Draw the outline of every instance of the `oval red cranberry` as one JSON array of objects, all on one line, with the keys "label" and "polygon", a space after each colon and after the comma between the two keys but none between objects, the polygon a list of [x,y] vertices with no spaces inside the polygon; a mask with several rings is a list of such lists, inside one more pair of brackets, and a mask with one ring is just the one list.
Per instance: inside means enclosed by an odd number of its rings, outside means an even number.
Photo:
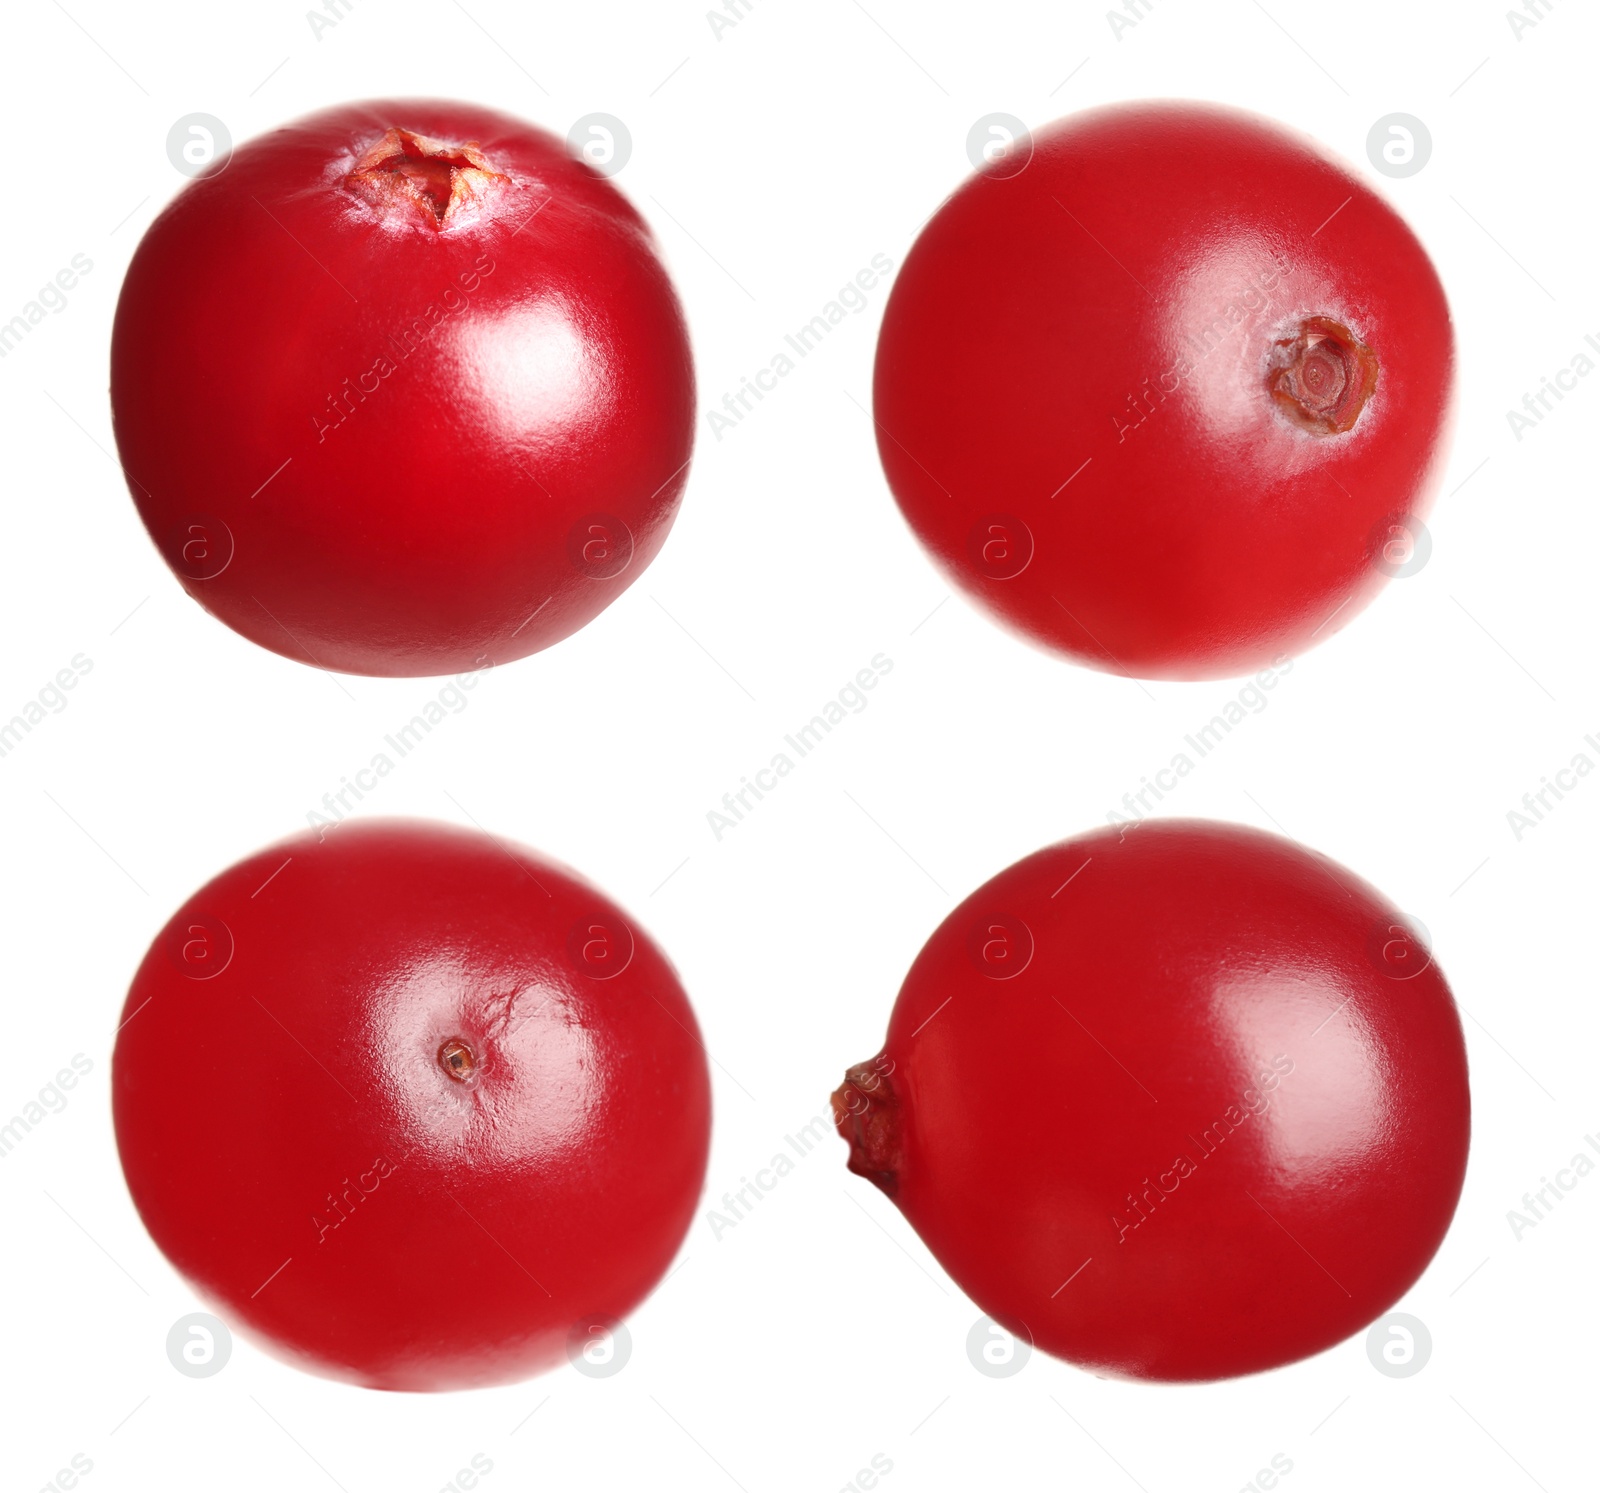
[{"label": "oval red cranberry", "polygon": [[123,469],[151,537],[190,595],[236,631],[278,653],[325,668],[374,675],[433,675],[506,662],[556,643],[594,617],[640,575],[663,543],[678,507],[692,447],[694,380],[684,318],[647,226],[616,188],[547,132],[486,108],[440,101],[379,101],[331,108],[244,144],[221,171],[190,183],[153,224],[133,257],[118,305],[112,345],[112,411]]},{"label": "oval red cranberry", "polygon": [[1026,165],[1004,158],[968,180],[925,226],[892,289],[879,341],[874,392],[879,449],[891,488],[915,532],[954,582],[1024,636],[1084,663],[1123,675],[1192,679],[1245,674],[1324,639],[1348,622],[1428,539],[1420,524],[1444,460],[1454,375],[1453,331],[1445,296],[1427,255],[1400,217],[1358,178],[1313,142],[1266,120],[1209,104],[1148,102],[1104,107],[1052,124],[1034,135]]},{"label": "oval red cranberry", "polygon": [[632,1309],[663,1276],[687,1229],[703,1182],[709,1139],[709,1076],[694,1014],[666,956],[617,906],[560,864],[480,833],[419,821],[375,820],[300,835],[243,860],[195,893],[155,940],[130,989],[114,1054],[113,1101],[118,1146],[131,1195],[158,1246],[218,1312],[306,1370],[378,1389],[445,1390],[513,1381],[545,1368]]},{"label": "oval red cranberry", "polygon": [[1327,1348],[1365,1326],[1404,1295],[1432,1258],[1456,1209],[1469,1148],[1470,1106],[1462,1026],[1445,980],[1409,921],[1373,888],[1329,859],[1273,835],[1216,822],[1169,820],[1084,834],[1023,859],[976,891],[933,934],[905,978],[880,1056],[851,1069],[832,1103],[852,1169],[885,1190],[960,1286],[998,1323],[1041,1348],[1100,1374],[1159,1380],[1209,1380],[1274,1368]]}]

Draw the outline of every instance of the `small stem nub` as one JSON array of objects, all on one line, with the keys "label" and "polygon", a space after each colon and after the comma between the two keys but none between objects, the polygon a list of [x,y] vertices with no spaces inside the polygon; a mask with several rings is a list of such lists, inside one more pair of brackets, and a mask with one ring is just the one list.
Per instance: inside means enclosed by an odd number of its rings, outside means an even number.
[{"label": "small stem nub", "polygon": [[475,1080],[478,1070],[478,1062],[472,1048],[461,1038],[451,1038],[442,1043],[437,1055],[439,1064],[452,1079],[470,1086]]},{"label": "small stem nub", "polygon": [[1269,358],[1268,388],[1277,405],[1295,424],[1316,435],[1345,433],[1353,427],[1376,387],[1378,368],[1377,355],[1347,328],[1330,317],[1315,316],[1304,319],[1291,337],[1276,342]]},{"label": "small stem nub", "polygon": [[892,1198],[897,1189],[902,1162],[901,1103],[889,1077],[894,1065],[884,1054],[870,1062],[848,1068],[844,1083],[830,1096],[836,1128],[851,1148],[847,1164],[851,1171],[869,1180]]}]

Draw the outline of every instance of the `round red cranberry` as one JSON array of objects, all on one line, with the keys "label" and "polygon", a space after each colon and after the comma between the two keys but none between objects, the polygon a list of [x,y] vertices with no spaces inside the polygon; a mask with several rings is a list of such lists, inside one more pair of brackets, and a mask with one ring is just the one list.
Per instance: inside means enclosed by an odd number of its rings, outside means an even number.
[{"label": "round red cranberry", "polygon": [[703,1183],[710,1123],[708,1070],[692,1009],[667,958],[613,903],[558,863],[479,833],[421,821],[372,820],[300,835],[243,860],[196,892],[158,935],[131,985],[113,1058],[113,1110],[124,1175],[146,1227],[173,1264],[226,1319],[309,1371],[380,1389],[443,1390],[508,1382],[542,1370],[636,1305],[660,1279],[682,1241]]},{"label": "round red cranberry", "polygon": [[545,131],[479,106],[437,101],[381,101],[330,108],[243,145],[220,171],[193,180],[151,226],[135,254],[119,299],[112,345],[112,411],[122,466],[151,537],[190,595],[239,633],[286,656],[326,668],[373,675],[439,674],[506,662],[554,644],[595,616],[637,578],[661,546],[677,510],[692,448],[694,378],[684,319],[645,222],[612,184]]},{"label": "round red cranberry", "polygon": [[959,1285],[999,1324],[1042,1349],[1106,1376],[1205,1381],[1272,1368],[1331,1347],[1395,1304],[1428,1264],[1451,1221],[1463,1181],[1471,1124],[1461,1023],[1445,980],[1412,925],[1372,887],[1327,858],[1269,834],[1227,824],[1174,820],[1093,832],[1036,852],[972,894],[932,935],[904,980],[879,1057],[851,1069],[832,1101],[851,1167],[890,1196]]},{"label": "round red cranberry", "polygon": [[1455,360],[1446,298],[1425,251],[1391,207],[1314,142],[1253,116],[1207,104],[1146,102],[1099,108],[1041,129],[1024,164],[1004,157],[970,179],[935,213],[909,254],[888,301],[878,349],[874,396],[880,455],[891,487],[910,525],[955,583],[1026,637],[1100,669],[1133,676],[1191,679],[1245,674],[1333,635],[1427,539],[1421,523],[1445,457]]}]

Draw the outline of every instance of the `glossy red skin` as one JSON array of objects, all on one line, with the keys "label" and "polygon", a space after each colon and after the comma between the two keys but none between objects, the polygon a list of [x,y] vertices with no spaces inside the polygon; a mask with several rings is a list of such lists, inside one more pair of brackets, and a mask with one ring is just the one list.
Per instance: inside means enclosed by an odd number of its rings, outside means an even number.
[{"label": "glossy red skin", "polygon": [[[1094,667],[1131,676],[1192,679],[1241,675],[1333,635],[1382,587],[1374,545],[1391,523],[1425,512],[1443,463],[1453,384],[1453,338],[1446,298],[1423,248],[1394,211],[1316,143],[1261,118],[1207,104],[1160,102],[1106,106],[1040,129],[1025,169],[1001,162],[968,180],[933,216],[909,254],[888,301],[878,349],[874,393],[880,455],[891,487],[912,528],[955,583],[1024,636]],[[1266,390],[1267,354],[1288,325],[1308,315],[1330,315],[1364,340],[1380,360],[1376,389],[1352,430],[1314,435],[1288,420]],[[1033,535],[1033,559],[1012,579],[990,579],[971,559],[969,537],[990,516],[1019,518]],[[1233,303],[1244,323],[1203,358],[1190,340]],[[1154,410],[1136,426],[1128,403],[1149,381]]]},{"label": "glossy red skin", "polygon": [[[166,1255],[226,1320],[306,1370],[378,1389],[445,1390],[516,1381],[561,1360],[573,1327],[624,1316],[663,1275],[685,1234],[702,1185],[709,1141],[709,1077],[694,1015],[669,962],[636,924],[632,962],[611,979],[584,974],[568,952],[569,930],[582,919],[629,926],[619,908],[558,863],[475,832],[419,821],[373,820],[295,837],[243,860],[194,894],[151,947],[131,987],[114,1056],[112,1101],[124,1174],[144,1222]],[[232,960],[212,979],[189,978],[173,955],[203,918],[232,930]],[[452,1078],[436,1060],[442,1042],[463,1037],[480,1059],[474,1087]],[[341,1220],[328,1195],[349,1193]]]},{"label": "glossy red skin", "polygon": [[[685,485],[693,435],[694,379],[684,318],[645,223],[615,187],[546,132],[486,108],[439,101],[380,101],[328,109],[242,145],[219,175],[192,181],[151,226],[132,261],[118,304],[112,347],[112,406],[120,457],[145,526],[189,593],[228,625],[266,648],[325,668],[371,675],[438,675],[519,658],[561,640],[599,613],[640,574],[664,542]],[[438,230],[414,212],[378,209],[343,183],[355,160],[392,126],[453,143],[475,141],[506,183]],[[633,559],[617,576],[591,575],[568,555],[573,525],[592,513],[621,520],[632,534]],[[226,524],[235,553],[220,576],[193,580],[179,559],[194,520]],[[328,397],[365,379],[375,388],[329,431]],[[433,331],[399,359],[395,339],[418,317]]]},{"label": "glossy red skin", "polygon": [[[942,1264],[983,1310],[1021,1338],[1099,1374],[1158,1380],[1208,1380],[1269,1369],[1323,1350],[1362,1328],[1400,1298],[1435,1254],[1457,1203],[1468,1152],[1470,1111],[1463,1033],[1449,989],[1435,964],[1404,980],[1385,972],[1380,950],[1405,937],[1400,913],[1370,886],[1330,860],[1275,836],[1224,823],[1172,820],[1081,835],[1025,858],[975,892],[934,933],[910,970],[892,1015],[873,1112],[897,1099],[898,1156],[886,1189]],[[968,946],[1000,917],[1020,918],[1036,944],[1023,972],[1003,981],[983,975]]]}]

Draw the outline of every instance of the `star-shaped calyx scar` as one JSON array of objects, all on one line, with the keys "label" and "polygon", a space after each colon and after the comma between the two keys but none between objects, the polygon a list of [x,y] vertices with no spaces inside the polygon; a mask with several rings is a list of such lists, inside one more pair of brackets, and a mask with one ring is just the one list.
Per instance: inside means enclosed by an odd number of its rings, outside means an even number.
[{"label": "star-shaped calyx scar", "polygon": [[393,126],[359,158],[344,180],[346,185],[369,203],[390,215],[418,215],[426,226],[439,231],[447,227],[455,216],[509,179],[493,169],[475,140],[456,145]]}]

